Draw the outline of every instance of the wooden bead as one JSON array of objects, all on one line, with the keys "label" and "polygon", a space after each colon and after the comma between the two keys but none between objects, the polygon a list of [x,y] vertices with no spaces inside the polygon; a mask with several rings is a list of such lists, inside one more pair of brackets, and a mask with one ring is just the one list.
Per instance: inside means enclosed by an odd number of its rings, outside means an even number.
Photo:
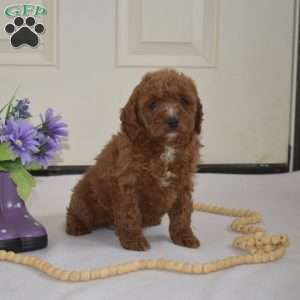
[{"label": "wooden bead", "polygon": [[247,241],[247,246],[252,247],[255,245],[255,239],[252,237],[250,237]]},{"label": "wooden bead", "polygon": [[272,237],[268,236],[265,235],[262,239],[263,244],[266,245],[272,244],[271,243],[271,238]]},{"label": "wooden bead", "polygon": [[16,254],[14,252],[10,251],[8,251],[7,254],[7,260],[11,261],[12,260],[15,258]]},{"label": "wooden bead", "polygon": [[138,263],[139,261],[139,265],[141,269],[145,269],[147,266],[147,260],[139,260]]},{"label": "wooden bead", "polygon": [[5,260],[7,256],[7,252],[4,250],[0,250],[0,260]]},{"label": "wooden bead", "polygon": [[44,261],[41,260],[37,260],[34,266],[36,269],[40,270],[42,265],[44,264]]},{"label": "wooden bead", "polygon": [[264,248],[263,248],[266,253],[271,253],[269,252],[273,251],[274,247],[273,246],[269,244],[270,245],[265,245]]},{"label": "wooden bead", "polygon": [[242,217],[246,214],[245,213],[244,209],[238,209],[236,213],[237,216]]},{"label": "wooden bead", "polygon": [[80,272],[80,281],[86,281],[90,280],[90,271],[84,271]]},{"label": "wooden bead", "polygon": [[136,270],[136,271],[141,269],[141,267],[139,261],[135,261],[134,263],[135,267],[134,270]]},{"label": "wooden bead", "polygon": [[216,262],[216,266],[217,270],[221,270],[225,268],[225,265],[224,260],[219,260]]},{"label": "wooden bead", "polygon": [[177,265],[176,261],[171,261],[169,262],[170,270],[175,271],[177,270]]},{"label": "wooden bead", "polygon": [[217,270],[217,266],[216,262],[211,262],[213,263],[208,263],[208,268],[210,271],[211,272],[215,272]]},{"label": "wooden bead", "polygon": [[224,215],[229,216],[230,214],[230,210],[228,209],[224,209],[223,212]]},{"label": "wooden bead", "polygon": [[132,263],[127,263],[126,265],[125,263],[124,269],[125,267],[125,272],[128,273],[132,272],[133,268],[132,267]]},{"label": "wooden bead", "polygon": [[[91,270],[90,273],[90,280],[94,280],[97,279],[96,275],[95,270]],[[117,275],[116,273],[115,275]]]},{"label": "wooden bead", "polygon": [[32,265],[34,268],[38,268],[38,266],[40,262],[40,260],[36,258],[32,261]]},{"label": "wooden bead", "polygon": [[72,271],[69,276],[69,280],[72,281],[77,282],[75,281],[79,281],[80,277],[80,272],[78,271]]},{"label": "wooden bead", "polygon": [[70,272],[66,271],[62,271],[60,275],[60,278],[59,279],[63,281],[68,281],[69,279]]},{"label": "wooden bead", "polygon": [[23,254],[20,262],[20,263],[26,265],[28,265],[29,257],[30,256],[24,255],[23,257]]},{"label": "wooden bead", "polygon": [[264,254],[263,256],[262,254],[262,262],[265,263],[269,261],[269,257],[268,254]]},{"label": "wooden bead", "polygon": [[28,256],[27,264],[29,265],[33,265],[32,264],[34,260],[34,257],[30,256]]},{"label": "wooden bead", "polygon": [[172,270],[172,261],[170,260],[166,260],[165,263],[165,269],[170,270]]},{"label": "wooden bead", "polygon": [[146,261],[146,268],[148,269],[152,269],[156,267],[156,260],[152,260],[150,259]]},{"label": "wooden bead", "polygon": [[209,264],[207,263],[206,262],[203,266],[203,273],[209,273],[210,271]]},{"label": "wooden bead", "polygon": [[20,264],[22,259],[22,256],[18,254],[15,256],[14,262],[18,264]]},{"label": "wooden bead", "polygon": [[280,257],[285,253],[285,248],[281,247],[282,248],[278,248],[276,251],[276,255],[277,253],[279,258]]},{"label": "wooden bead", "polygon": [[255,233],[254,236],[256,239],[264,237],[263,236],[263,232],[258,231],[258,232]]},{"label": "wooden bead", "polygon": [[40,266],[40,270],[44,272],[46,272],[46,271],[49,267],[50,266],[49,263],[45,262],[43,262]]},{"label": "wooden bead", "polygon": [[116,269],[116,275],[124,274],[122,273],[123,271],[121,270],[123,269],[119,267],[122,265],[119,264],[114,266],[117,268]]},{"label": "wooden bead", "polygon": [[[107,268],[105,267],[106,268],[102,268],[100,271],[100,278],[106,278],[108,276],[108,272],[109,273]],[[127,273],[125,272],[121,272],[120,274]]]},{"label": "wooden bead", "polygon": [[53,273],[53,277],[57,279],[60,279],[63,271],[62,270],[57,268],[57,270],[56,268],[54,272]]},{"label": "wooden bead", "polygon": [[280,235],[280,239],[281,243],[282,243],[286,245],[288,245],[289,242],[288,239],[287,235]]},{"label": "wooden bead", "polygon": [[215,210],[215,211],[217,214],[221,214],[223,210],[222,207],[218,206],[217,206]]},{"label": "wooden bead", "polygon": [[115,266],[111,266],[109,269],[108,276],[109,274],[109,278],[110,277],[117,275],[117,267]]},{"label": "wooden bead", "polygon": [[239,265],[243,264],[244,260],[244,256],[235,256],[234,259],[234,263],[237,265]]},{"label": "wooden bead", "polygon": [[199,263],[195,263],[197,264],[193,264],[193,272],[197,274],[201,274],[203,271],[203,264]]},{"label": "wooden bead", "polygon": [[47,269],[46,268],[46,273],[50,276],[54,273],[55,269],[53,266],[49,265]]},{"label": "wooden bead", "polygon": [[275,235],[271,237],[271,240],[272,244],[276,245],[279,244],[280,240],[280,236],[276,235]]},{"label": "wooden bead", "polygon": [[246,255],[248,256],[244,256],[244,263],[249,264],[253,263],[254,259],[252,255]]},{"label": "wooden bead", "polygon": [[268,257],[269,261],[273,261],[277,259],[276,253],[274,252],[270,252],[272,253],[268,253]]},{"label": "wooden bead", "polygon": [[188,263],[184,263],[183,268],[182,266],[182,271],[185,273],[192,273],[192,268],[193,270],[192,265],[193,264]]},{"label": "wooden bead", "polygon": [[262,255],[256,254],[253,256],[253,259],[254,263],[261,263],[262,261]]},{"label": "wooden bead", "polygon": [[181,271],[184,264],[185,263],[181,262],[176,261],[175,264],[175,270],[176,272],[180,272]]},{"label": "wooden bead", "polygon": [[121,270],[122,274],[127,273],[128,273],[128,266],[125,262],[125,264],[123,264],[119,266],[119,270]]},{"label": "wooden bead", "polygon": [[[101,274],[102,268],[98,268],[94,270],[93,271],[93,278],[101,278]],[[119,272],[118,270],[118,274],[121,274]]]},{"label": "wooden bead", "polygon": [[263,246],[263,242],[261,238],[257,238],[255,241],[255,245],[258,247]]},{"label": "wooden bead", "polygon": [[164,269],[165,265],[165,260],[163,259],[159,259],[158,261],[157,259],[156,267],[160,269]]},{"label": "wooden bead", "polygon": [[227,257],[229,258],[225,258],[224,261],[224,268],[227,268],[231,266],[231,257]]}]

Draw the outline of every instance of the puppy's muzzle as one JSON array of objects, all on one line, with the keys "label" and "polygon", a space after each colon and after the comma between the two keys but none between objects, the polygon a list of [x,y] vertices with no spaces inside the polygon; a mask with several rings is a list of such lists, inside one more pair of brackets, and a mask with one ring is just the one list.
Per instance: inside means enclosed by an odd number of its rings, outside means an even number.
[{"label": "puppy's muzzle", "polygon": [[168,117],[166,121],[168,125],[171,130],[176,130],[178,126],[178,119],[174,116],[170,116],[172,117]]}]

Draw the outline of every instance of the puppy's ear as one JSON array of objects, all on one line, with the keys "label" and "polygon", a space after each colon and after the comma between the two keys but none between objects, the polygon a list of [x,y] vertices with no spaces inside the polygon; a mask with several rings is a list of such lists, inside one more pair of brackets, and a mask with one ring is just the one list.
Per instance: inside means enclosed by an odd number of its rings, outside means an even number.
[{"label": "puppy's ear", "polygon": [[122,108],[120,117],[121,123],[121,128],[124,133],[128,136],[130,140],[134,141],[137,138],[141,131],[140,124],[137,113],[137,105],[136,92],[134,91],[124,108]]},{"label": "puppy's ear", "polygon": [[201,101],[198,95],[197,96],[197,107],[195,119],[195,130],[197,134],[199,134],[201,133],[201,129],[203,116],[203,110]]},{"label": "puppy's ear", "polygon": [[187,77],[182,73],[181,76],[188,80],[188,84],[189,84],[192,91],[196,99],[196,106],[195,125],[194,129],[197,134],[199,134],[201,133],[201,129],[203,117],[203,109],[201,100],[199,97],[196,85],[194,81],[191,78]]}]

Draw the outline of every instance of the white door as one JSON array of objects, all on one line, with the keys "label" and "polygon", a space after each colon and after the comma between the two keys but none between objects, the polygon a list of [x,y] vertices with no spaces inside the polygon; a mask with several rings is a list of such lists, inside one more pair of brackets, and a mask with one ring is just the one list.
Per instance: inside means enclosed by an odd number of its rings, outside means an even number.
[{"label": "white door", "polygon": [[[224,164],[245,163],[286,163],[288,154],[292,69],[295,0],[86,0],[61,0],[30,1],[34,4],[41,3],[47,8],[47,15],[35,18],[47,28],[37,48],[26,46],[15,48],[10,45],[9,36],[4,30],[0,30],[0,103],[4,104],[16,87],[20,86],[18,95],[31,98],[35,115],[50,106],[62,114],[69,126],[70,134],[68,146],[57,163],[63,165],[80,165],[91,164],[95,156],[119,127],[119,111],[144,73],[162,67],[174,67],[192,77],[197,85],[203,102],[205,116],[202,142],[205,146],[202,155],[202,163],[220,163]],[[4,8],[23,1],[0,0],[0,28],[13,21],[13,17],[4,16]]]}]

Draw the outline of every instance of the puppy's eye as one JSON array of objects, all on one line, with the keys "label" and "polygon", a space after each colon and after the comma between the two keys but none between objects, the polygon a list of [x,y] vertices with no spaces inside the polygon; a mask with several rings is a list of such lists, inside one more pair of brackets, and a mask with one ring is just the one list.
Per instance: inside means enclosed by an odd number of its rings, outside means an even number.
[{"label": "puppy's eye", "polygon": [[182,103],[187,105],[188,103],[189,105],[189,101],[187,97],[182,96],[180,99]]},{"label": "puppy's eye", "polygon": [[148,107],[152,110],[154,110],[155,109],[157,105],[157,101],[155,100],[151,100],[148,105]]}]

